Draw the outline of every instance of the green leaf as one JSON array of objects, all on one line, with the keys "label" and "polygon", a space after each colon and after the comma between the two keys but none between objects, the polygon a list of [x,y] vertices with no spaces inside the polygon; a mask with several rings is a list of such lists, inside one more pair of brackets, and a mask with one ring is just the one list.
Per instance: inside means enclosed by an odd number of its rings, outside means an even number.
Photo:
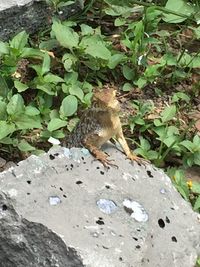
[{"label": "green leaf", "polygon": [[125,83],[122,88],[123,91],[128,92],[133,89],[133,85],[129,83]]},{"label": "green leaf", "polygon": [[21,58],[38,58],[43,59],[44,53],[45,52],[43,52],[38,49],[25,47],[24,49],[23,47],[22,53],[20,55]]},{"label": "green leaf", "polygon": [[22,115],[18,117],[15,119],[15,123],[18,129],[29,129],[38,128],[42,128],[41,122],[40,121],[40,117],[38,116],[29,116],[25,114],[22,114]]},{"label": "green leaf", "polygon": [[30,87],[25,84],[17,80],[15,82],[14,80],[14,85],[18,92],[22,92],[28,89]]},{"label": "green leaf", "polygon": [[64,79],[56,75],[50,73],[44,76],[44,82],[47,83],[52,83],[56,84],[62,82],[64,82]]},{"label": "green leaf", "polygon": [[182,92],[178,92],[174,94],[172,98],[172,103],[177,102],[180,100],[183,100],[187,103],[189,103],[190,99],[190,97],[186,94]]},{"label": "green leaf", "polygon": [[54,21],[52,27],[52,29],[56,37],[56,38],[60,44],[62,46],[66,48],[72,49],[74,47],[78,47],[79,39],[79,37],[77,33],[71,28],[67,26],[61,24],[61,23]]},{"label": "green leaf", "polygon": [[4,42],[0,41],[0,56],[7,54],[9,54],[9,51],[8,44]]},{"label": "green leaf", "polygon": [[110,69],[114,69],[118,64],[122,62],[125,57],[123,54],[116,54],[112,55],[109,59],[108,66]]},{"label": "green leaf", "polygon": [[48,124],[47,128],[49,132],[50,131],[51,132],[56,130],[62,127],[65,127],[67,124],[67,122],[62,120],[58,118],[53,118]]},{"label": "green leaf", "polygon": [[66,97],[65,97],[62,102],[60,109],[60,113],[63,118],[71,116],[77,111],[78,103],[77,98],[75,96],[71,95],[70,95]]},{"label": "green leaf", "polygon": [[13,123],[9,123],[5,121],[0,121],[0,139],[2,139],[15,131],[15,125]]},{"label": "green leaf", "polygon": [[161,113],[161,118],[162,122],[166,122],[172,120],[174,117],[176,113],[176,106],[174,105],[172,105],[164,109]]},{"label": "green leaf", "polygon": [[193,143],[192,142],[188,140],[183,140],[185,141],[180,142],[180,145],[184,146],[186,148],[191,152],[193,153],[194,151],[193,150],[194,146],[193,148]]},{"label": "green leaf", "polygon": [[83,90],[75,84],[76,85],[72,85],[69,89],[69,93],[72,95],[77,96],[82,102],[84,95]]},{"label": "green leaf", "polygon": [[192,181],[192,189],[191,187],[192,192],[197,193],[195,194],[200,194],[200,183],[194,181],[193,183]]},{"label": "green leaf", "polygon": [[145,78],[141,77],[134,83],[134,84],[138,86],[139,88],[143,88],[147,83],[147,80]]},{"label": "green leaf", "polygon": [[41,90],[48,94],[49,95],[56,95],[55,88],[54,84],[52,87],[52,85],[47,83],[48,84],[41,85],[37,85],[36,88]]},{"label": "green leaf", "polygon": [[[175,11],[184,15],[186,15],[189,17],[194,11],[194,6],[186,1],[182,0],[175,0],[177,1],[172,0],[168,0],[165,7],[169,10]],[[183,17],[170,13],[164,13],[164,18],[162,19],[166,22],[171,23],[179,23],[184,21],[188,18],[184,17]]]},{"label": "green leaf", "polygon": [[22,50],[25,46],[27,44],[28,38],[28,34],[24,31],[23,31],[19,33],[10,41],[10,45],[13,49],[14,48],[18,50]]},{"label": "green leaf", "polygon": [[26,140],[22,140],[18,145],[18,148],[22,151],[26,152],[27,151],[34,151],[35,149],[35,147],[31,146]]},{"label": "green leaf", "polygon": [[11,89],[9,89],[5,79],[4,78],[0,73],[0,96],[5,97],[7,97],[8,91]]},{"label": "green leaf", "polygon": [[198,210],[200,207],[200,197],[199,195],[195,202],[194,206],[194,210]]},{"label": "green leaf", "polygon": [[89,35],[94,33],[94,32],[93,28],[85,24],[81,24],[80,26],[81,28],[81,32],[83,36],[85,35]]},{"label": "green leaf", "polygon": [[95,58],[101,58],[99,59],[109,60],[111,56],[111,53],[109,49],[107,49],[106,44],[106,43],[101,40],[100,36],[95,36],[95,35],[93,36],[87,36],[83,37],[83,38],[80,45],[81,46],[84,48],[85,48],[85,53],[90,55]]},{"label": "green leaf", "polygon": [[45,52],[44,57],[43,64],[42,65],[41,74],[42,76],[50,71],[50,57],[47,52]]},{"label": "green leaf", "polygon": [[28,106],[26,107],[25,108],[25,114],[29,116],[35,116],[40,114],[40,111],[36,108],[32,106]]},{"label": "green leaf", "polygon": [[20,94],[16,94],[12,96],[7,106],[7,113],[10,115],[18,116],[24,112],[24,101],[21,95]]},{"label": "green leaf", "polygon": [[124,25],[126,23],[126,19],[124,18],[119,18],[121,17],[117,18],[116,18],[114,22],[114,25],[117,27]]},{"label": "green leaf", "polygon": [[123,65],[122,70],[124,77],[128,80],[133,80],[135,76],[134,70],[128,66],[127,65]]},{"label": "green leaf", "polygon": [[7,107],[6,103],[0,100],[0,120],[5,120],[7,117],[6,107]]}]

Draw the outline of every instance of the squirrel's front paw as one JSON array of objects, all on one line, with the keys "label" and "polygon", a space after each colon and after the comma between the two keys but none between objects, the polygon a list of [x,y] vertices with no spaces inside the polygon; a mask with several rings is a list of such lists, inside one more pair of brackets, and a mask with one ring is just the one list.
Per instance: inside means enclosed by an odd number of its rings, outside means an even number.
[{"label": "squirrel's front paw", "polygon": [[131,153],[127,158],[131,160],[131,161],[135,161],[139,164],[146,165],[148,163],[150,163],[150,161],[146,159],[139,157],[133,153]]}]

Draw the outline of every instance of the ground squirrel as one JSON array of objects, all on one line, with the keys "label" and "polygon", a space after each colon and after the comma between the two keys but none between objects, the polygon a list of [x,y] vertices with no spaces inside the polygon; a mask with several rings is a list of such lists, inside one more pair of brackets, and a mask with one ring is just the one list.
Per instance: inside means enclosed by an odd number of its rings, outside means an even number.
[{"label": "ground squirrel", "polygon": [[138,157],[132,152],[131,152],[123,134],[120,119],[119,117],[120,107],[119,103],[116,97],[116,90],[112,87],[106,86],[101,90],[95,88],[92,100],[92,107],[86,110],[78,123],[70,135],[66,143],[67,148],[78,147],[84,147],[88,149],[94,157],[100,161],[104,166],[113,165],[112,160],[108,159],[108,155],[100,150],[101,146],[113,137],[115,137],[120,144],[128,158],[143,164],[144,160]]}]

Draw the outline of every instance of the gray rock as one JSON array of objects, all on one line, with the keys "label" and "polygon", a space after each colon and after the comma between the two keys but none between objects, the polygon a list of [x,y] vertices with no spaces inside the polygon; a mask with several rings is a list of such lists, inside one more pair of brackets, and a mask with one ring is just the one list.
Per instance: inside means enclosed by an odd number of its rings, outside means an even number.
[{"label": "gray rock", "polygon": [[45,29],[46,27],[50,26],[51,22],[53,16],[57,16],[61,19],[65,19],[72,15],[73,15],[80,11],[82,7],[79,0],[74,4],[60,8],[58,13],[54,10],[48,5],[47,5],[45,0],[9,0],[5,1],[0,1],[0,40],[4,41],[12,37],[19,32],[25,30],[30,34],[37,32],[41,29]]},{"label": "gray rock", "polygon": [[[74,149],[58,148],[40,157],[32,156],[24,161],[20,162],[18,166],[0,174],[0,187],[2,191],[0,201],[1,211],[0,228],[0,247],[5,246],[6,253],[0,251],[2,266],[60,266],[113,267],[166,267],[170,266],[181,267],[194,267],[197,257],[200,253],[200,226],[199,215],[192,211],[190,204],[183,200],[172,184],[169,178],[161,171],[150,165],[144,167],[125,159],[124,155],[115,148],[107,147],[106,150],[115,161],[119,168],[110,168],[107,172],[99,162],[95,161],[85,149]],[[27,265],[27,258],[32,263]],[[8,260],[12,259],[12,265]]]}]

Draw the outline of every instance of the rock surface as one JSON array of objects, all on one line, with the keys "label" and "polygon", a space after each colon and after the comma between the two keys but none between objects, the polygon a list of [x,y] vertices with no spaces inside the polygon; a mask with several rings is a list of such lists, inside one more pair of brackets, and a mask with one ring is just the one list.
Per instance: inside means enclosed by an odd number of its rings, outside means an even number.
[{"label": "rock surface", "polygon": [[200,252],[200,223],[198,214],[193,212],[189,203],[185,202],[174,188],[169,178],[161,171],[150,165],[145,167],[130,163],[120,151],[110,146],[105,149],[115,161],[120,168],[110,168],[107,172],[99,162],[93,160],[87,150],[58,148],[40,157],[32,156],[26,160],[19,163],[19,166],[10,169],[0,174],[0,258],[2,267],[52,266],[66,267],[70,266],[103,267],[166,267],[170,266],[181,267],[194,267],[197,256]]},{"label": "rock surface", "polygon": [[52,17],[55,15],[61,18],[61,19],[65,19],[81,10],[81,6],[79,1],[75,4],[61,8],[57,14],[49,5],[47,5],[45,0],[7,0],[5,1],[0,1],[0,40],[4,41],[9,39],[22,30],[26,30],[30,34],[37,32],[41,29],[45,29],[51,22]]}]

